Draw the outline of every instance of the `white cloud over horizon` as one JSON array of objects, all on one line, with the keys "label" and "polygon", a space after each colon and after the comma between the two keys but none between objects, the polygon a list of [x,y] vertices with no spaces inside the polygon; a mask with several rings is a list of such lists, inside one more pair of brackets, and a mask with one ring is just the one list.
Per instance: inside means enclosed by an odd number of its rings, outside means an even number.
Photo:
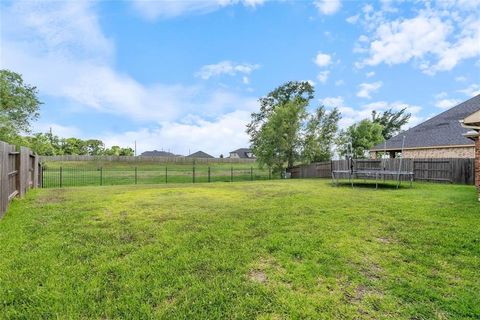
[{"label": "white cloud over horizon", "polygon": [[[143,84],[127,73],[117,71],[112,65],[115,55],[115,48],[113,42],[105,36],[100,26],[93,2],[38,3],[19,2],[4,8],[4,12],[7,37],[2,38],[2,51],[1,68],[9,68],[23,74],[26,82],[35,84],[44,95],[65,99],[79,109],[69,112],[95,112],[126,117],[131,121],[148,124],[158,129],[140,129],[136,131],[141,136],[168,138],[172,140],[168,143],[186,147],[190,143],[204,141],[197,146],[204,148],[211,146],[214,152],[225,151],[232,142],[242,144],[237,147],[244,147],[248,140],[245,130],[245,115],[249,115],[257,106],[257,98],[221,87],[207,88],[200,84],[194,85],[159,83]],[[88,136],[79,128],[44,121],[35,125],[34,129],[45,131],[51,126],[57,134],[63,135]],[[233,70],[224,70],[220,72],[248,74],[256,69],[258,65],[234,65]],[[109,144],[118,138],[129,134],[120,134],[98,134]],[[158,140],[151,139],[151,148],[156,147]],[[116,143],[123,145],[128,141],[119,139]],[[211,69],[209,77],[219,73]],[[234,116],[242,117],[233,123]],[[222,126],[229,126],[235,129],[219,128]],[[213,138],[220,133],[222,138]],[[204,140],[195,140],[203,136]],[[213,139],[216,143],[208,143]]]},{"label": "white cloud over horizon", "polygon": [[107,146],[131,144],[136,140],[138,153],[149,150],[166,150],[176,154],[184,155],[188,155],[188,150],[192,153],[200,150],[217,157],[221,154],[228,157],[228,152],[241,147],[248,147],[249,143],[248,137],[245,132],[245,126],[250,120],[250,112],[238,110],[218,117],[210,121],[199,118],[194,118],[190,123],[172,122],[166,122],[162,123],[155,129],[143,128],[118,134],[112,133],[105,133],[102,139]]}]

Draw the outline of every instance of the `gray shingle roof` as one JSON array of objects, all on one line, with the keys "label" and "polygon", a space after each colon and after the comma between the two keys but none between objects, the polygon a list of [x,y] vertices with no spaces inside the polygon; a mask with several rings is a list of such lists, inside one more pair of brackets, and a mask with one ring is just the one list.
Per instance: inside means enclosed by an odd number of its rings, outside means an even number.
[{"label": "gray shingle roof", "polygon": [[189,158],[214,158],[214,157],[202,151],[198,151],[194,153],[187,156]]},{"label": "gray shingle roof", "polygon": [[[442,146],[465,145],[473,145],[473,141],[462,135],[470,130],[463,128],[459,121],[480,109],[480,94],[432,118],[388,140],[386,144],[386,149],[401,149],[402,145],[403,136],[405,136],[405,148],[416,148]],[[384,150],[384,141],[371,149],[372,150]]]},{"label": "gray shingle roof", "polygon": [[152,151],[146,151],[141,154],[141,156],[150,156],[167,157],[175,157],[179,156],[172,153],[164,151],[160,151],[154,150]]},{"label": "gray shingle roof", "polygon": [[251,154],[251,149],[247,148],[239,148],[239,149],[229,152],[232,153],[236,153],[241,158],[249,158],[248,155],[250,152]]}]

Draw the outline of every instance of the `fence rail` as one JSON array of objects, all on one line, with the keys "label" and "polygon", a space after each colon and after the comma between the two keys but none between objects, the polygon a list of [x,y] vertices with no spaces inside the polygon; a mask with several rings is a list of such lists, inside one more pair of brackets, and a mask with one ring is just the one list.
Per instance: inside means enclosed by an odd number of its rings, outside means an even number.
[{"label": "fence rail", "polygon": [[33,153],[30,149],[23,147],[17,148],[4,142],[0,141],[0,219],[6,211],[11,200],[17,196],[23,197],[28,190],[29,189],[38,187],[40,183],[41,169],[39,162],[39,157]]},{"label": "fence rail", "polygon": [[194,158],[182,156],[176,157],[147,156],[100,156],[78,155],[65,155],[61,156],[40,156],[42,162],[61,161],[86,161],[109,162],[139,162],[174,163],[182,164],[205,163],[203,164],[212,163],[254,163],[256,159],[234,158]]},{"label": "fence rail", "polygon": [[[414,180],[421,181],[467,184],[473,185],[475,180],[475,167],[473,158],[457,158],[435,159],[413,159],[407,158],[401,160],[401,171],[414,172]],[[335,160],[323,162],[314,163],[307,165],[293,167],[290,171],[292,178],[331,178],[331,174],[332,170],[349,170],[348,164],[348,160]],[[385,159],[381,160],[382,169],[394,171],[400,169],[400,159],[396,158],[394,159]],[[362,167],[368,167],[368,163],[376,164],[379,160],[362,160]]]},{"label": "fence rail", "polygon": [[42,186],[45,188],[57,188],[79,186],[96,186],[111,185],[134,184],[188,183],[231,182],[243,181],[266,180],[280,178],[280,176],[272,175],[271,171],[267,169],[261,169],[252,167],[248,168],[243,167],[239,168],[232,167],[228,168],[224,167],[196,166],[189,167],[167,166],[160,166],[156,168],[135,167],[125,168],[112,168],[104,167],[96,168],[74,167],[71,166],[54,168],[44,167],[42,171]]}]

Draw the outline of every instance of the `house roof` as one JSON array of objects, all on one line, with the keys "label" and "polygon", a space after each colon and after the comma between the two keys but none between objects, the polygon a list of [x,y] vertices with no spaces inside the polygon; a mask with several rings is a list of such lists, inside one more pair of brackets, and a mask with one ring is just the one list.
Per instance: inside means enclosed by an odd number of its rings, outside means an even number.
[{"label": "house roof", "polygon": [[[460,121],[480,109],[480,94],[446,111],[386,141],[386,150],[396,150],[401,149],[403,137],[405,136],[405,148],[447,147],[450,146],[469,146],[474,145],[472,141],[464,136],[470,129],[462,127]],[[372,151],[380,151],[385,149],[385,141],[371,148]]]},{"label": "house roof", "polygon": [[247,148],[239,148],[239,149],[229,152],[232,153],[236,153],[241,158],[249,158],[248,154],[251,153],[251,149]]},{"label": "house roof", "polygon": [[191,154],[186,157],[190,158],[214,158],[214,157],[202,151],[198,151],[196,152]]},{"label": "house roof", "polygon": [[179,156],[172,153],[164,151],[160,151],[154,150],[152,151],[147,151],[143,152],[140,156],[150,156],[167,157],[177,157]]},{"label": "house roof", "polygon": [[469,115],[463,119],[462,123],[467,126],[479,126],[480,124],[480,110],[477,111]]}]

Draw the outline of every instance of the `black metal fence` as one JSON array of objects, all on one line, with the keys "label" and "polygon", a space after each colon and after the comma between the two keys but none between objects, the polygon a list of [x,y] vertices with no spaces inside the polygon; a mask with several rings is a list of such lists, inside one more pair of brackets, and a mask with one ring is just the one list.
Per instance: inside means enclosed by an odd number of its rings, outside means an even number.
[{"label": "black metal fence", "polygon": [[195,183],[228,182],[247,181],[276,179],[281,177],[272,175],[271,169],[261,169],[252,167],[248,168],[244,167],[237,168],[233,167],[198,167],[194,166],[186,168],[172,167],[164,166],[166,167],[152,168],[133,167],[129,168],[108,168],[103,167],[97,168],[69,167],[63,167],[55,168],[43,167],[42,184],[44,188],[56,188],[80,186],[125,185],[130,184],[155,184],[178,183]]}]

